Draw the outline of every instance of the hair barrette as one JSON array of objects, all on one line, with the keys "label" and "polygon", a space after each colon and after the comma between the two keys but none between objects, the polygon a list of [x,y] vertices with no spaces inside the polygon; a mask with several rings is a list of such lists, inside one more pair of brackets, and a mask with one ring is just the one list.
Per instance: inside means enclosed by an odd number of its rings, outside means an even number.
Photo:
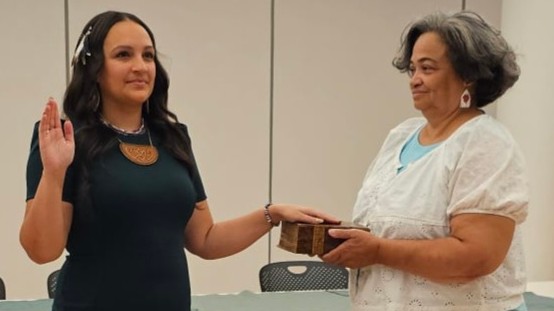
[{"label": "hair barrette", "polygon": [[72,60],[72,65],[75,65],[79,59],[80,57],[82,65],[86,65],[86,57],[91,55],[88,45],[88,37],[91,33],[92,29],[92,26],[89,26],[88,30],[86,32],[81,38],[76,48],[74,56]]}]

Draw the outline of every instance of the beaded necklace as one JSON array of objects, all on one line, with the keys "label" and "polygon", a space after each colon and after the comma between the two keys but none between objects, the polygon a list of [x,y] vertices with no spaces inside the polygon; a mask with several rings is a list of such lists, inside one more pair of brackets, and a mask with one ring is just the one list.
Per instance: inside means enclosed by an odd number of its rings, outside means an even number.
[{"label": "beaded necklace", "polygon": [[137,130],[131,131],[127,131],[116,126],[110,123],[101,116],[99,117],[102,123],[117,133],[125,136],[132,135],[138,135],[142,134],[146,131],[149,141],[149,145],[142,145],[123,142],[118,136],[117,139],[119,142],[119,148],[122,154],[130,161],[138,165],[145,166],[153,164],[157,161],[159,156],[157,148],[153,145],[149,129],[145,126],[144,119],[141,120],[141,126]]}]

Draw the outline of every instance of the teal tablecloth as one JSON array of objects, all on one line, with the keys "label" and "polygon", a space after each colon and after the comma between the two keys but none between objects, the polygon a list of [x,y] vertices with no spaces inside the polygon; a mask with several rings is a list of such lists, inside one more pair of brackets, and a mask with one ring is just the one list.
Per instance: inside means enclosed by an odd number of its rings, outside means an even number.
[{"label": "teal tablecloth", "polygon": [[[346,291],[298,292],[257,293],[246,291],[236,294],[232,294],[220,295],[216,294],[206,295],[196,295],[192,297],[192,309],[196,311],[311,311],[333,311],[350,310],[350,302]],[[52,300],[48,299],[40,299],[42,300],[24,301],[0,301],[0,311],[51,311]],[[529,311],[554,311],[554,298],[539,296],[529,292],[524,295]]]},{"label": "teal tablecloth", "polygon": [[312,311],[329,311],[350,310],[350,300],[346,291],[308,292],[276,292],[256,293],[245,291],[235,295],[217,295],[193,296],[192,303],[192,310],[196,311]]},{"label": "teal tablecloth", "polygon": [[[347,292],[343,291],[315,292],[288,292],[256,293],[246,291],[236,294],[224,294],[196,295],[192,297],[192,311],[274,311],[308,311],[310,310],[325,311],[350,310],[350,304]],[[39,299],[41,300],[23,301],[0,301],[0,311],[51,311],[52,299]]]}]

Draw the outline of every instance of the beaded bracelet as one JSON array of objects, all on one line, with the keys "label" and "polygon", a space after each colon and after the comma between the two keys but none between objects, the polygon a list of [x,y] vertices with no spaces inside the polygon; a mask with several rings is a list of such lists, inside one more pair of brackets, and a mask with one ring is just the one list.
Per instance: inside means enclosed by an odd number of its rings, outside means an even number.
[{"label": "beaded bracelet", "polygon": [[273,204],[271,203],[267,203],[264,207],[264,216],[267,222],[274,226],[274,227],[279,225],[279,223],[274,223],[272,218],[269,212],[269,207]]}]

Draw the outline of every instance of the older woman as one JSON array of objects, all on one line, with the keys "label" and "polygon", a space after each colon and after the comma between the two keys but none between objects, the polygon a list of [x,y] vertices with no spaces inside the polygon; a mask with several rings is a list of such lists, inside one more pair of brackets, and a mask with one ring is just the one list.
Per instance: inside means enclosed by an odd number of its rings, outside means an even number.
[{"label": "older woman", "polygon": [[405,121],[391,131],[368,171],[358,195],[353,214],[354,222],[371,228],[372,233],[350,230],[332,230],[329,234],[347,241],[321,258],[325,261],[351,268],[350,292],[354,310],[526,310],[522,295],[526,283],[520,224],[525,220],[528,203],[528,193],[523,156],[507,129],[481,109],[498,98],[518,80],[519,72],[514,53],[501,35],[474,12],[461,12],[451,15],[436,13],[425,17],[412,24],[405,33],[400,51],[392,63],[402,72],[408,72],[414,105],[424,116]]}]

